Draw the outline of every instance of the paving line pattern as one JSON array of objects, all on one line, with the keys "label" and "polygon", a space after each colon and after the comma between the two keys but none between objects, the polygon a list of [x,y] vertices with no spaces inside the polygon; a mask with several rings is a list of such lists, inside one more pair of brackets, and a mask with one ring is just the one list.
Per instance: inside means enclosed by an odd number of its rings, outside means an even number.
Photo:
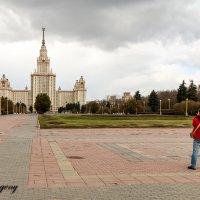
[{"label": "paving line pattern", "polygon": [[[71,135],[65,135],[66,131],[59,130],[61,137],[69,137],[68,141],[72,141],[72,147],[75,146],[72,150],[78,154],[82,148],[86,150],[88,154],[84,154],[87,159],[72,162],[66,155],[63,147],[57,141],[56,131],[52,130],[54,142],[45,130],[47,137],[42,135],[40,130],[36,138],[37,132],[35,116],[22,115],[13,117],[10,116],[0,119],[1,131],[10,135],[0,145],[0,178],[1,184],[15,184],[19,186],[16,192],[12,194],[8,191],[4,191],[0,193],[0,199],[5,200],[62,200],[66,199],[79,200],[130,200],[134,199],[141,200],[153,200],[157,199],[162,200],[198,200],[200,195],[199,185],[200,181],[200,174],[199,170],[194,171],[188,171],[184,168],[187,164],[187,160],[184,161],[182,156],[178,161],[174,160],[174,167],[175,171],[171,172],[164,171],[160,172],[151,172],[155,165],[154,160],[148,164],[149,160],[142,160],[136,163],[142,164],[140,173],[134,172],[129,174],[125,173],[112,173],[108,170],[110,174],[102,173],[95,175],[90,175],[90,169],[85,175],[81,175],[82,179],[88,180],[87,187],[80,186],[76,183],[67,188],[64,181],[58,186],[56,180],[61,180],[60,173],[67,179],[79,176],[77,165],[81,163],[90,164],[95,160],[86,160],[95,153],[89,150],[97,150],[101,153],[109,152],[94,145],[90,146],[90,143],[114,143],[118,147],[133,153],[128,143],[134,143],[136,140],[139,145],[145,139],[135,134],[126,138],[127,129],[122,136],[118,135],[116,140],[116,135],[101,137],[99,142],[98,138],[91,142],[86,130],[82,139],[80,130],[69,130]],[[45,175],[40,177],[46,178],[47,183],[45,188],[41,185],[37,188],[32,188],[28,187],[28,173],[31,166],[32,141],[35,146],[33,157],[36,163],[35,170]],[[184,144],[184,148],[179,146],[174,145],[171,151],[184,155],[190,147],[189,140],[184,136],[183,132],[187,133],[189,131],[185,129],[181,131],[175,130],[182,133],[177,136],[172,135],[173,139],[178,137],[176,145]],[[171,146],[169,135],[163,140],[162,136],[154,137],[153,133],[149,139],[150,140],[160,145],[162,143],[164,144],[160,147],[164,149]],[[80,142],[87,141],[87,143],[78,149],[78,145],[73,131]],[[95,133],[100,134],[102,130],[90,130],[91,136],[95,138]],[[111,150],[115,155],[109,153],[111,161],[114,157],[116,159],[119,152]],[[99,184],[96,179],[106,183],[118,181],[118,185],[110,184]],[[105,168],[113,162],[108,162],[109,157],[105,157],[107,160],[103,166]],[[118,132],[122,132],[122,130],[103,130],[104,134],[111,131]],[[149,171],[141,171],[147,163]],[[145,129],[144,132],[156,132],[156,130],[149,130]],[[170,162],[163,162],[162,165],[168,166]],[[164,141],[169,140],[169,146],[165,145]],[[136,149],[135,153],[142,154],[140,150]],[[170,132],[169,128],[163,132]],[[119,145],[122,140],[124,145]],[[51,187],[52,180],[55,184]],[[142,129],[137,131],[142,133]],[[132,135],[133,130],[129,131]],[[159,143],[159,137],[162,139]],[[98,169],[100,172],[104,170]],[[84,166],[89,168],[89,165]],[[41,167],[37,168],[39,164]]]},{"label": "paving line pattern", "polygon": [[65,180],[72,179],[77,179],[77,180],[81,179],[77,172],[74,169],[70,162],[66,157],[62,151],[57,143],[58,142],[54,142],[50,141],[49,143],[51,147],[58,164],[60,168],[61,172],[65,179]]}]

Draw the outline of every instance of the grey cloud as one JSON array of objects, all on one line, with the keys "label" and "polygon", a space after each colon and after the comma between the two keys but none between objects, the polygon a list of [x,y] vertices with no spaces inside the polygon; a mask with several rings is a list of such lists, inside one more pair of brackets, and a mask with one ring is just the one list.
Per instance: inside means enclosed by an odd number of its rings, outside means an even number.
[{"label": "grey cloud", "polygon": [[[33,39],[34,36],[30,32],[40,31],[42,26],[46,26],[48,31],[48,36],[64,41],[71,40],[77,40],[87,44],[109,49],[125,46],[130,43],[152,40],[160,40],[164,42],[179,37],[186,41],[189,41],[200,37],[200,32],[199,28],[200,24],[198,8],[200,4],[197,0],[185,1],[187,0],[170,0],[166,1],[154,0],[86,0],[61,0],[57,1],[53,0],[40,0],[30,1],[20,0],[16,1],[12,0],[4,0],[1,5],[12,10],[15,13],[20,16],[20,20],[27,20],[30,24],[30,28],[26,22],[16,27],[11,26],[13,22],[11,19],[7,24],[7,29],[16,33],[16,40]],[[6,37],[0,33],[1,39]],[[26,33],[24,33],[25,27],[27,28]]]}]

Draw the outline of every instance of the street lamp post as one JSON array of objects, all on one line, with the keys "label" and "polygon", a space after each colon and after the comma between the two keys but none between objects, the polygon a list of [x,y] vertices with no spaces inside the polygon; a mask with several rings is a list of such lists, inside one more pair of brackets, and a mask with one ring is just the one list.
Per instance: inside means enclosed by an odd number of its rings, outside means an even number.
[{"label": "street lamp post", "polygon": [[143,111],[145,114],[145,101],[143,101]]},{"label": "street lamp post", "polygon": [[119,103],[117,104],[118,106],[118,115],[119,113]]},{"label": "street lamp post", "polygon": [[186,110],[185,115],[188,116],[188,98],[186,98]]},{"label": "street lamp post", "polygon": [[138,111],[137,110],[137,99],[136,102],[136,116]]},{"label": "street lamp post", "polygon": [[1,114],[1,109],[2,111],[1,102],[2,97],[0,97],[0,116]]},{"label": "street lamp post", "polygon": [[8,96],[7,98],[7,116],[8,114]]},{"label": "street lamp post", "polygon": [[161,109],[162,100],[160,100],[160,115],[162,115],[162,107]]}]

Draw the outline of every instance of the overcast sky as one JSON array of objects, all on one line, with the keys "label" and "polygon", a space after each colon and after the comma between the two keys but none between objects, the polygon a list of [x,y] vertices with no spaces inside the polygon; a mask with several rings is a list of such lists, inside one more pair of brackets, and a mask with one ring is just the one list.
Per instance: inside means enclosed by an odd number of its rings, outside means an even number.
[{"label": "overcast sky", "polygon": [[121,95],[125,92],[131,92],[133,95],[138,89],[142,95],[147,95],[153,90],[166,90],[177,89],[184,79],[188,85],[190,79],[194,80],[195,84],[200,84],[200,1],[196,0],[92,0],[0,0],[0,61],[1,77],[4,73],[9,80],[13,89],[24,89],[26,85],[30,88],[30,74],[33,73],[37,65],[37,59],[41,45],[42,35],[41,27],[46,27],[45,37],[48,54],[51,60],[52,71],[56,73],[56,88],[60,86],[64,90],[72,90],[75,82],[82,74],[86,80],[87,94],[87,100],[101,99],[106,97],[106,95]]}]

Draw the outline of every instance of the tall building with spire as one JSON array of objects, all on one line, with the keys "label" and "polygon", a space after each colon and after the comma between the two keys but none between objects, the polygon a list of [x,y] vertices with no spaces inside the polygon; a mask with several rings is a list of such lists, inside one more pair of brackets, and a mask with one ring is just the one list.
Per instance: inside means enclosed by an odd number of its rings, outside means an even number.
[{"label": "tall building with spire", "polygon": [[32,74],[31,75],[31,83],[32,101],[32,105],[34,105],[35,101],[37,95],[41,93],[45,93],[50,97],[51,103],[51,107],[52,111],[56,111],[56,76],[52,71],[50,68],[50,60],[47,55],[47,50],[45,44],[45,39],[44,34],[45,28],[43,28],[43,36],[42,45],[40,50],[40,54],[38,58],[37,59],[37,70]]},{"label": "tall building with spire", "polygon": [[34,107],[35,100],[37,95],[42,93],[46,93],[50,97],[51,103],[51,111],[56,112],[60,106],[64,106],[68,103],[78,103],[79,101],[80,105],[86,104],[86,93],[87,91],[85,85],[85,81],[82,75],[80,79],[81,80],[77,80],[72,91],[61,90],[60,85],[56,92],[56,74],[52,72],[52,70],[50,67],[50,60],[47,54],[47,49],[45,43],[45,28],[42,28],[43,34],[42,43],[39,56],[37,59],[37,68],[34,73],[31,74],[31,90],[28,90],[27,85],[24,90],[12,90],[9,82],[5,75],[0,79],[0,96],[7,97],[15,103],[24,103],[28,108],[31,104]]}]

